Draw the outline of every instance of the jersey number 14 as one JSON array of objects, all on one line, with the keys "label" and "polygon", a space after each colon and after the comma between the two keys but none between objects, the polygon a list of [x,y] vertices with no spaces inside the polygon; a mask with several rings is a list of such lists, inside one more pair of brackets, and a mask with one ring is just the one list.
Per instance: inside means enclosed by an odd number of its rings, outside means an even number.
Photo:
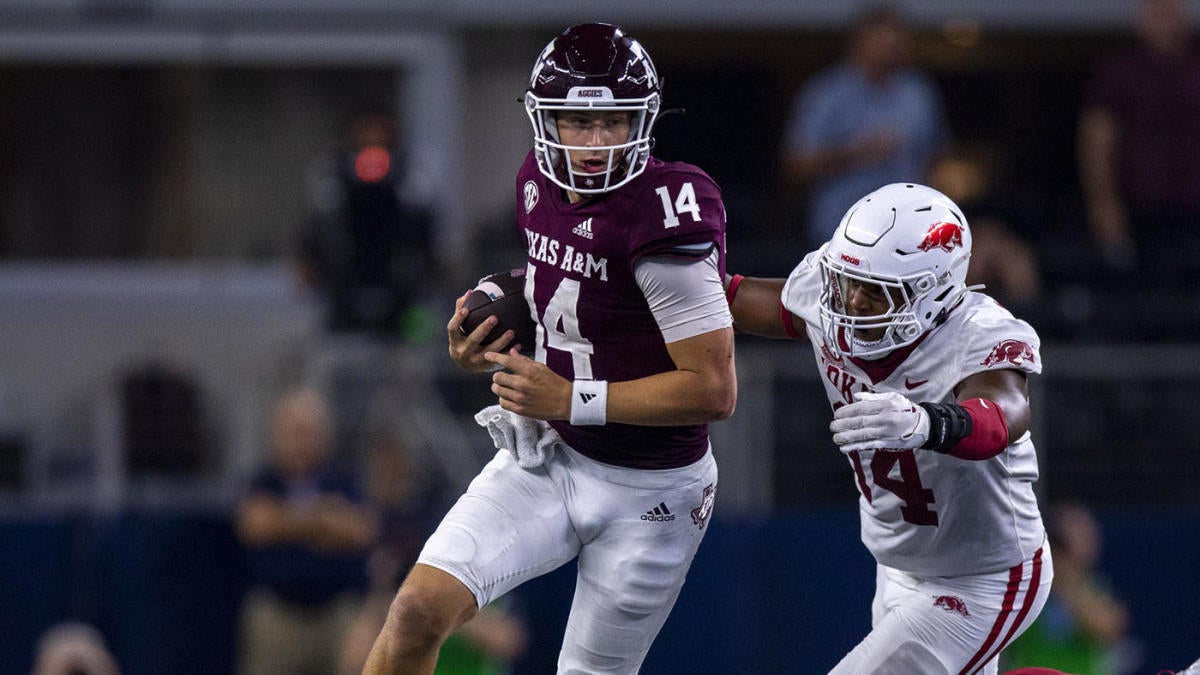
[{"label": "jersey number 14", "polygon": [[591,355],[594,351],[592,343],[580,333],[577,309],[580,293],[580,282],[573,279],[563,279],[553,293],[542,316],[538,318],[533,293],[536,281],[536,270],[532,264],[528,264],[526,271],[525,298],[535,318],[536,334],[535,360],[545,363],[547,347],[571,353],[575,379],[592,379]]},{"label": "jersey number 14", "polygon": [[[525,295],[536,325],[536,335],[535,360],[545,363],[547,347],[571,353],[575,379],[592,379],[591,355],[594,351],[592,343],[582,335],[579,329],[577,309],[580,292],[580,282],[572,279],[563,279],[552,295],[542,316],[538,318],[533,293],[536,281],[536,269],[529,263],[526,273]],[[693,220],[699,222],[702,218],[692,182],[686,182],[681,185],[677,196],[672,200],[667,186],[661,186],[655,189],[662,202],[665,215],[663,222],[664,228],[678,227],[680,223],[679,214],[689,214]]]},{"label": "jersey number 14", "polygon": [[673,228],[679,226],[680,222],[679,215],[685,213],[690,214],[694,222],[699,222],[701,218],[700,209],[692,182],[685,182],[680,187],[679,193],[672,202],[667,186],[661,186],[655,189],[660,198],[665,214],[663,224],[664,228]]},{"label": "jersey number 14", "polygon": [[[894,494],[904,502],[900,509],[904,521],[917,525],[938,526],[938,514],[928,507],[935,502],[933,491],[922,484],[917,461],[912,449],[899,451],[878,451],[873,454],[869,468],[875,485]],[[861,492],[868,503],[872,503],[872,489],[868,484],[859,451],[852,451],[850,455]],[[891,473],[898,468],[899,476],[894,478]]]}]

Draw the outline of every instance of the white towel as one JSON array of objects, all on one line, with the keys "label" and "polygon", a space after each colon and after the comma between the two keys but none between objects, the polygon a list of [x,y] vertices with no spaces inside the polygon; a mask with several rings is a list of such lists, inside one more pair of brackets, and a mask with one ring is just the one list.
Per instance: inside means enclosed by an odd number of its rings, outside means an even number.
[{"label": "white towel", "polygon": [[562,442],[561,436],[549,426],[546,422],[530,418],[505,410],[498,405],[493,405],[479,411],[475,416],[476,422],[488,431],[497,449],[506,450],[513,455],[520,467],[530,469],[540,466],[554,453],[556,443]]}]

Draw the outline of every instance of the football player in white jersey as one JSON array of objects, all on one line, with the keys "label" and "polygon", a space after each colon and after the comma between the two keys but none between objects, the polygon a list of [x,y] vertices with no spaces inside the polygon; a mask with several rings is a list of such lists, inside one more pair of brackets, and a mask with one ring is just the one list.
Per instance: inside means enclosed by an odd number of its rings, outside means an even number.
[{"label": "football player in white jersey", "polygon": [[727,293],[738,331],[773,337],[809,338],[833,410],[832,439],[846,456],[860,494],[861,538],[878,563],[871,632],[833,668],[832,673],[997,673],[997,654],[1035,620],[1045,602],[1054,572],[1033,485],[1038,476],[1027,384],[1027,376],[1041,372],[1038,336],[1032,328],[965,281],[971,249],[971,232],[959,208],[940,192],[917,184],[890,184],[866,196],[848,210],[830,241],[804,258],[786,280],[726,276]]}]

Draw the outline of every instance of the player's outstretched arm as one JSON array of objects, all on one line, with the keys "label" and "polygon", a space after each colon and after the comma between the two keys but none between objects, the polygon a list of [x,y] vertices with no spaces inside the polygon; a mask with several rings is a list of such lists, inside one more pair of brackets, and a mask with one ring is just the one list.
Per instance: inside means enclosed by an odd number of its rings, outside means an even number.
[{"label": "player's outstretched arm", "polygon": [[1019,439],[1029,429],[1031,417],[1025,375],[1013,369],[979,372],[964,379],[957,387],[955,403],[913,402],[898,392],[856,393],[853,402],[837,409],[830,427],[834,441],[842,451],[920,449],[937,451],[968,460],[984,460],[1003,452],[1013,440]]},{"label": "player's outstretched arm", "polygon": [[[797,327],[795,318],[781,306],[781,294],[787,279],[780,278],[765,278],[743,277],[739,275],[727,275],[725,282],[726,295],[730,302],[730,309],[734,319],[734,326],[738,331],[755,335],[772,338],[787,338],[805,334],[802,327]],[[790,333],[785,321],[792,322]]]}]

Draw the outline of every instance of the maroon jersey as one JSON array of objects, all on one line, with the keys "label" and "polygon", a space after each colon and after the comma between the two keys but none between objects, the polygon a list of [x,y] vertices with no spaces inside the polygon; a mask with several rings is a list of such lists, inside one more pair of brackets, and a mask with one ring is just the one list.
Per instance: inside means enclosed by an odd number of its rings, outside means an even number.
[{"label": "maroon jersey", "polygon": [[[528,245],[526,292],[538,326],[535,358],[568,380],[591,379],[620,383],[675,369],[661,333],[633,273],[634,264],[642,257],[663,255],[705,258],[716,248],[722,276],[725,269],[725,212],[719,188],[707,174],[692,165],[650,159],[644,173],[623,187],[572,205],[564,200],[560,189],[539,172],[531,151],[518,174],[516,183],[518,225]],[[575,426],[563,421],[550,422],[572,448],[595,460],[616,465],[649,469],[673,468],[693,463],[707,451],[707,424],[655,428],[611,423],[600,426]]]}]

